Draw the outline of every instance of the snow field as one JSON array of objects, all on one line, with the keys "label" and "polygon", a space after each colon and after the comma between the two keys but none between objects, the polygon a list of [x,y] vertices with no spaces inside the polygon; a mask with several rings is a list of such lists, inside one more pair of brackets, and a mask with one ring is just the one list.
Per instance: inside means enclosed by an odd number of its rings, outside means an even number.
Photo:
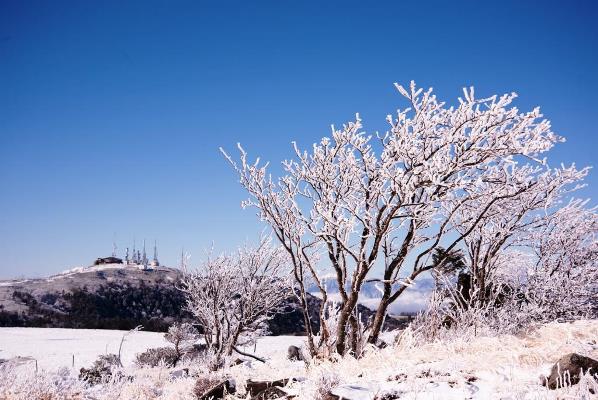
[{"label": "snow field", "polygon": [[[38,368],[50,371],[55,371],[62,367],[72,368],[73,357],[74,355],[74,369],[78,371],[82,367],[90,367],[100,354],[118,353],[121,340],[126,331],[47,328],[0,328],[0,358],[7,359],[20,356],[29,358],[33,368],[38,361]],[[136,354],[144,351],[149,348],[168,346],[161,333],[140,331],[127,336],[122,348],[122,361],[125,366],[131,366]]]}]

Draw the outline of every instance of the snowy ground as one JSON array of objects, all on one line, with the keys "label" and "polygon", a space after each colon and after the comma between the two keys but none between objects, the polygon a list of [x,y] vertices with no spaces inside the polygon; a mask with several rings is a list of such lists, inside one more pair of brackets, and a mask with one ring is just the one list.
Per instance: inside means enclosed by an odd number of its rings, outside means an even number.
[{"label": "snowy ground", "polygon": [[[24,357],[23,363],[30,363],[31,367],[35,369],[35,361],[38,361],[38,368],[53,371],[63,367],[73,368],[73,355],[74,357],[74,369],[78,371],[82,367],[89,367],[98,356],[103,354],[118,353],[121,340],[128,331],[46,328],[0,328],[0,359],[10,359],[14,357]],[[121,358],[126,368],[132,366],[135,355],[144,351],[149,348],[161,347],[170,345],[164,340],[162,333],[138,331],[126,336],[122,347]],[[296,336],[278,336],[276,337],[264,337],[253,347],[243,349],[249,352],[268,358],[274,357],[279,353],[285,356],[289,345],[303,346],[304,338]]]},{"label": "snowy ground", "polygon": [[[557,391],[549,391],[539,384],[541,375],[548,374],[554,362],[567,353],[575,352],[598,359],[598,320],[562,324],[551,323],[525,335],[469,338],[448,343],[433,343],[422,346],[413,346],[408,335],[397,345],[380,350],[371,351],[358,361],[350,356],[335,362],[322,362],[306,371],[300,363],[290,363],[274,358],[266,365],[256,365],[250,374],[259,378],[278,379],[290,376],[305,376],[310,383],[331,379],[337,387],[332,393],[352,399],[367,400],[379,399],[392,393],[402,399],[552,399],[576,399],[588,392],[579,385]],[[297,392],[301,398],[312,398],[313,392],[308,385],[296,384]],[[593,385],[598,390],[598,384]]]},{"label": "snowy ground", "polygon": [[[127,331],[45,328],[0,328],[0,358],[7,359],[18,356],[30,358],[33,368],[37,359],[38,367],[48,370],[56,370],[61,367],[72,367],[74,355],[74,366],[76,370],[82,367],[89,367],[100,354],[117,353],[122,337]],[[122,355],[123,363],[130,366],[136,353],[142,352],[148,348],[166,346],[167,342],[163,338],[163,334],[159,333],[141,331],[132,334],[126,338],[122,348]]]},{"label": "snowy ground", "polygon": [[[254,349],[244,349],[267,358],[267,363],[252,362],[228,368],[223,372],[241,383],[249,379],[265,379],[300,378],[285,389],[303,399],[315,399],[319,388],[330,387],[335,394],[354,400],[370,400],[388,398],[413,399],[555,399],[597,398],[589,392],[587,382],[557,391],[549,391],[539,384],[539,375],[547,373],[554,362],[564,354],[575,352],[598,359],[598,320],[562,324],[553,323],[522,336],[481,337],[444,343],[434,343],[415,347],[406,334],[398,344],[381,350],[372,350],[359,360],[349,357],[334,361],[312,361],[309,366],[302,362],[286,361],[286,350],[289,345],[303,345],[303,337],[267,337],[260,340]],[[20,328],[1,328],[0,333],[0,359],[21,356],[37,359],[40,368],[51,371],[63,366],[70,367],[75,354],[75,371],[82,366],[89,366],[99,354],[117,352],[123,332],[118,331]],[[166,345],[160,333],[137,332],[130,335],[123,346],[123,360],[130,372],[139,378],[118,389],[120,393],[132,393],[121,398],[188,399],[194,383],[193,377],[174,380],[164,379],[170,373],[164,369],[135,370],[132,364],[133,355],[147,348]],[[35,366],[29,360],[20,367],[30,370]],[[240,385],[239,389],[242,395],[244,388]]]}]

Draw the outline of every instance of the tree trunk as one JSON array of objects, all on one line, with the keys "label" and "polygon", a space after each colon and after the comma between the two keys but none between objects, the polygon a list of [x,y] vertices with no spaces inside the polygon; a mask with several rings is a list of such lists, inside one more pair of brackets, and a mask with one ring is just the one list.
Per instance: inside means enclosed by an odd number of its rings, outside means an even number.
[{"label": "tree trunk", "polygon": [[382,296],[377,308],[375,316],[372,325],[370,334],[368,338],[368,343],[375,345],[377,342],[382,329],[386,314],[386,311],[390,303],[391,292],[392,290],[392,285],[388,282],[391,278],[391,270],[387,269],[384,275],[384,279],[385,279]]},{"label": "tree trunk", "polygon": [[337,333],[336,350],[339,355],[344,355],[346,350],[346,341],[347,325],[357,302],[357,294],[352,292],[347,302],[342,306],[338,320]]},{"label": "tree trunk", "polygon": [[368,338],[368,342],[375,345],[377,342],[383,326],[386,315],[386,312],[389,305],[389,299],[390,295],[386,295],[386,290],[378,305],[372,326],[370,334]]},{"label": "tree trunk", "polygon": [[313,357],[317,356],[313,338],[313,333],[311,325],[311,320],[309,314],[309,306],[308,306],[303,289],[300,295],[300,300],[303,316],[307,337],[307,341],[310,354]]},{"label": "tree trunk", "polygon": [[360,351],[362,350],[358,348],[359,344],[360,335],[358,317],[354,311],[349,318],[349,324],[351,328],[351,337],[350,335],[351,343],[350,341],[351,349],[351,353],[356,357],[361,357]]}]

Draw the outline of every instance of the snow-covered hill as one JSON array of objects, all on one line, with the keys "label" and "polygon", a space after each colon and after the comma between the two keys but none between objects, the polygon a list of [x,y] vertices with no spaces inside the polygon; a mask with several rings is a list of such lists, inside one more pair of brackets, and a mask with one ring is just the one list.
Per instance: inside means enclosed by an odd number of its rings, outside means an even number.
[{"label": "snow-covered hill", "polygon": [[181,275],[180,271],[172,268],[160,267],[150,270],[143,270],[133,267],[126,267],[121,264],[109,264],[89,267],[75,268],[47,278],[27,279],[0,282],[0,326],[22,326],[55,328],[128,329],[141,324],[148,330],[163,330],[175,321],[186,318],[184,311],[184,296],[175,286]]},{"label": "snow-covered hill", "polygon": [[14,291],[19,291],[29,293],[35,298],[41,298],[44,294],[66,292],[85,287],[92,292],[102,285],[110,283],[130,283],[134,285],[144,284],[151,285],[161,282],[172,282],[180,276],[180,271],[174,268],[160,267],[153,270],[141,270],[137,268],[125,267],[121,264],[109,264],[105,265],[74,268],[46,278],[25,279],[0,281],[0,303],[5,311],[26,311],[27,307],[13,298]]}]

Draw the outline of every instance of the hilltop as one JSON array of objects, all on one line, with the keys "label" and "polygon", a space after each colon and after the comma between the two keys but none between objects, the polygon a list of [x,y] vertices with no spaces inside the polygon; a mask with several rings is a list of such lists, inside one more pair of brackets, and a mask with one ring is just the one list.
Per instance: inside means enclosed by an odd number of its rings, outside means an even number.
[{"label": "hilltop", "polygon": [[46,278],[40,278],[0,281],[0,303],[5,311],[25,311],[28,307],[21,302],[14,299],[12,295],[14,291],[27,292],[36,298],[40,298],[49,293],[56,293],[67,292],[85,287],[92,292],[107,284],[156,285],[170,285],[181,277],[181,271],[175,268],[163,267],[158,267],[152,270],[141,270],[137,268],[124,267],[120,264],[108,264],[106,265],[74,268]]}]

